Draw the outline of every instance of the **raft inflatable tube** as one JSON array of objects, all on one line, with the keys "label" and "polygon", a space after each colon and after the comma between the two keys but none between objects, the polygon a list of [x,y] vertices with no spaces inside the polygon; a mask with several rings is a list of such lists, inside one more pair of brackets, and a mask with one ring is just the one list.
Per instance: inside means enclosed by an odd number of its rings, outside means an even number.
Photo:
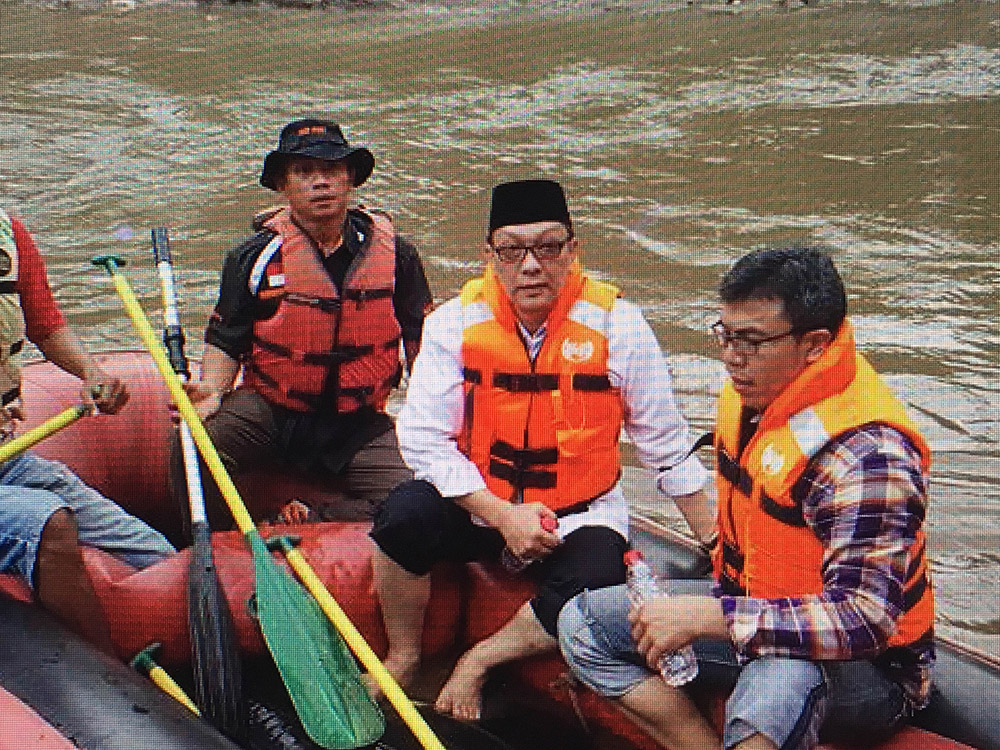
[{"label": "raft inflatable tube", "polygon": [[[149,356],[143,352],[127,351],[98,355],[103,367],[127,381],[133,397],[119,415],[87,417],[44,441],[36,449],[40,454],[66,463],[84,480],[168,535],[177,536],[180,523],[167,491],[167,465],[171,430],[167,393]],[[576,749],[656,750],[656,745],[610,703],[568,679],[566,666],[555,654],[506,666],[486,685],[483,726],[514,749],[539,750],[561,747]],[[156,659],[168,669],[187,667],[190,656],[186,608],[187,550],[140,572],[104,553],[88,548],[84,558],[110,625],[117,654],[126,661],[152,642],[164,644]],[[1000,661],[938,640],[942,644],[934,702],[917,720],[923,727],[907,727],[876,750],[1000,750],[1000,741],[995,714],[1000,701]],[[435,570],[423,642],[425,661],[447,658],[499,629],[532,593],[529,584],[492,565],[472,564]],[[351,521],[262,528],[262,536],[291,535],[301,537],[301,550],[351,620],[381,657],[387,645],[372,587],[368,525]],[[248,605],[253,591],[253,561],[238,532],[213,533],[216,564],[245,658],[261,657],[266,650]],[[23,388],[32,426],[78,401],[79,381],[44,361],[25,366]],[[686,575],[705,573],[704,560],[688,539],[651,522],[636,518],[632,542],[663,570]],[[289,499],[300,498],[315,505],[331,499],[321,486],[302,480],[259,471],[236,479],[242,496],[275,513]],[[25,603],[32,600],[25,584],[14,576],[0,574],[0,593]],[[718,696],[702,705],[708,715],[719,717],[723,701]],[[8,686],[0,671],[0,685]]]}]

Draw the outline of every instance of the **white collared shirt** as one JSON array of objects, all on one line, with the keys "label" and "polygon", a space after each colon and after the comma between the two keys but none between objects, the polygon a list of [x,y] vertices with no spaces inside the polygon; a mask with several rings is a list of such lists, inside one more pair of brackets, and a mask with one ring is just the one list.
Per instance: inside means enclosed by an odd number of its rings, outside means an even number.
[{"label": "white collared shirt", "polygon": [[[463,320],[460,299],[454,298],[435,310],[425,321],[421,345],[408,386],[406,400],[398,416],[396,425],[402,456],[417,478],[431,482],[444,497],[458,497],[487,487],[476,465],[458,450],[456,439],[462,429],[464,413],[463,366],[461,359]],[[657,484],[660,491],[671,496],[691,494],[703,487],[709,475],[696,456],[684,457],[691,445],[688,424],[675,405],[669,368],[654,334],[637,306],[619,298],[612,309],[609,337],[608,376],[613,387],[619,388],[624,406],[624,428],[634,444],[643,466],[658,471]],[[562,536],[583,525],[608,526],[628,537],[628,504],[619,485],[593,502],[587,511],[561,518],[558,531]],[[543,326],[532,335],[520,330],[530,353],[536,356],[546,333]],[[673,469],[659,470],[677,464]]]}]

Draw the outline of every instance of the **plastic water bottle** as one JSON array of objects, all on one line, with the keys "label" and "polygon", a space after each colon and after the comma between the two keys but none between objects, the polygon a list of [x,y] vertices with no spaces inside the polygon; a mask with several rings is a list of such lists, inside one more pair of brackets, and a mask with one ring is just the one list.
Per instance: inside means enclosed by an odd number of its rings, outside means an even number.
[{"label": "plastic water bottle", "polygon": [[[633,605],[637,606],[646,600],[666,595],[662,592],[651,568],[639,550],[632,549],[625,553],[624,560],[627,570],[626,580],[629,598]],[[693,649],[690,644],[676,651],[663,654],[659,662],[659,670],[665,682],[670,686],[678,687],[688,683],[695,678],[698,672],[698,664]]]},{"label": "plastic water bottle", "polygon": [[[506,545],[501,554],[501,562],[504,567],[511,572],[520,572],[533,562],[533,560],[527,560],[517,555]],[[558,521],[554,518],[547,516],[542,516],[540,520],[541,527],[546,531],[551,532],[555,531],[558,525]]]}]

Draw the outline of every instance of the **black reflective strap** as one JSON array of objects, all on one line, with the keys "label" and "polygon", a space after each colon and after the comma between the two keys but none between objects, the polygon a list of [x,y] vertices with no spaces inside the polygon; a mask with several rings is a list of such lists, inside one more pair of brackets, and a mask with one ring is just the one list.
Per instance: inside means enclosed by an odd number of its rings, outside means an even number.
[{"label": "black reflective strap", "polygon": [[766,514],[779,521],[787,525],[795,527],[805,527],[806,523],[803,516],[801,504],[786,506],[778,503],[766,493],[762,493],[761,500],[761,508]]},{"label": "black reflective strap", "polygon": [[24,344],[24,340],[22,339],[11,344],[9,352],[10,356],[14,356],[22,351]]},{"label": "black reflective strap", "polygon": [[394,289],[390,288],[364,289],[346,289],[341,294],[342,299],[360,302],[391,297]]},{"label": "black reflective strap", "polygon": [[391,389],[397,387],[400,383],[402,379],[403,369],[401,364],[399,364],[390,376],[383,380],[382,386]]},{"label": "black reflective strap", "polygon": [[737,548],[726,541],[722,541],[722,557],[725,564],[730,566],[738,572],[742,572],[744,565],[744,556]]},{"label": "black reflective strap", "polygon": [[510,463],[517,468],[524,468],[537,465],[554,465],[558,459],[558,451],[557,447],[534,449],[519,449],[504,441],[497,440],[490,447],[490,456]]},{"label": "black reflective strap", "polygon": [[296,293],[288,293],[283,297],[286,303],[316,308],[324,312],[337,312],[341,306],[342,302],[339,298],[325,298],[309,296]]},{"label": "black reflective strap", "polygon": [[247,368],[254,372],[255,376],[259,378],[260,380],[271,388],[278,389],[278,383],[275,379],[271,377],[260,368],[251,360],[244,364]]},{"label": "black reflective strap", "polygon": [[21,388],[18,386],[4,393],[0,397],[0,405],[5,406],[16,400],[21,394]]},{"label": "black reflective strap", "polygon": [[353,398],[359,401],[364,402],[372,396],[374,392],[374,386],[369,385],[367,386],[341,387],[338,391],[338,395]]},{"label": "black reflective strap", "polygon": [[293,351],[289,348],[254,335],[253,343],[262,349],[276,355],[289,359],[293,358]]},{"label": "black reflective strap", "polygon": [[573,390],[592,392],[606,391],[611,389],[611,383],[609,378],[606,374],[602,375],[579,373],[575,373],[572,377],[571,382]]},{"label": "black reflective strap", "polygon": [[381,345],[383,349],[387,350],[391,350],[398,349],[401,341],[401,336],[397,336],[385,342]]},{"label": "black reflective strap", "polygon": [[720,474],[731,484],[737,487],[741,493],[750,498],[753,487],[752,479],[749,474],[736,460],[732,458],[724,448],[720,447],[716,450],[717,467]]},{"label": "black reflective strap", "polygon": [[489,469],[490,475],[508,482],[515,488],[520,489],[528,488],[549,489],[556,487],[556,473],[552,471],[546,471],[518,469],[510,465],[491,458]]},{"label": "black reflective strap", "polygon": [[14,294],[16,291],[16,281],[10,280],[0,281],[0,294]]},{"label": "black reflective strap", "polygon": [[465,382],[475,385],[482,385],[482,371],[477,369],[469,368],[463,368],[463,378]]},{"label": "black reflective strap", "polygon": [[511,392],[533,392],[552,391],[558,389],[558,375],[554,374],[534,373],[493,373],[492,386]]},{"label": "black reflective strap", "polygon": [[904,590],[904,611],[908,611],[914,607],[921,599],[925,593],[929,585],[926,575],[920,575],[918,579],[913,582],[914,583]]}]

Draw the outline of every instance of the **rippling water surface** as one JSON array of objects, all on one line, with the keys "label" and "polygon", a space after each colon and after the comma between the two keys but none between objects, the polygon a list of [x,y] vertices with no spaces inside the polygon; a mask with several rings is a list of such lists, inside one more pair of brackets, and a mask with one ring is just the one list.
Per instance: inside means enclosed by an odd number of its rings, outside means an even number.
[{"label": "rippling water surface", "polygon": [[[847,283],[860,345],[909,405],[936,450],[930,530],[942,630],[1000,654],[1000,367],[997,150],[1000,127],[1000,53],[997,3],[901,4],[837,3],[788,13],[750,2],[736,15],[715,6],[649,2],[555,3],[542,10],[517,3],[419,3],[318,12],[209,6],[131,12],[44,10],[3,1],[0,46],[0,164],[6,205],[25,217],[41,241],[57,296],[71,320],[95,349],[134,346],[138,342],[109,287],[86,259],[111,250],[128,256],[130,278],[150,311],[158,305],[156,281],[144,240],[151,226],[171,227],[185,326],[196,343],[214,299],[223,252],[247,233],[250,216],[274,198],[256,184],[260,163],[284,121],[305,113],[325,112],[342,122],[351,139],[371,146],[378,165],[361,198],[393,212],[401,229],[419,244],[436,297],[446,299],[475,270],[491,184],[506,178],[548,174],[565,183],[591,270],[615,281],[643,307],[673,362],[681,404],[697,428],[708,427],[722,368],[704,332],[716,309],[712,287],[726,267],[750,248],[791,241],[819,242],[831,250]],[[115,239],[121,227],[134,228],[134,240]]]}]

